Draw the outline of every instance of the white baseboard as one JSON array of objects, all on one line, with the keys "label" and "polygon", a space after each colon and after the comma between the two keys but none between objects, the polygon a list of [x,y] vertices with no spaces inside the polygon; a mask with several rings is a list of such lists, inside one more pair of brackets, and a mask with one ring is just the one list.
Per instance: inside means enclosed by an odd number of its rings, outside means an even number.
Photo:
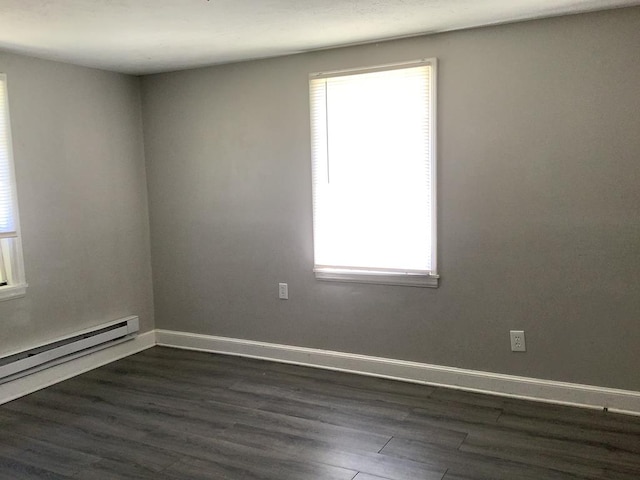
[{"label": "white baseboard", "polygon": [[154,346],[156,342],[154,330],[138,335],[132,339],[78,358],[51,367],[0,385],[0,405],[15,399],[94,369],[117,360]]},{"label": "white baseboard", "polygon": [[163,330],[155,330],[138,335],[134,339],[0,385],[0,405],[33,392],[157,345],[185,349],[255,358],[392,379],[524,399],[598,409],[607,408],[612,411],[640,416],[640,392],[493,373],[333,351],[230,338]]},{"label": "white baseboard", "polygon": [[621,413],[640,415],[640,392],[493,373],[354,354],[246,340],[156,329],[156,340],[158,345],[162,346],[255,358],[393,379],[531,400],[590,408],[606,409]]}]

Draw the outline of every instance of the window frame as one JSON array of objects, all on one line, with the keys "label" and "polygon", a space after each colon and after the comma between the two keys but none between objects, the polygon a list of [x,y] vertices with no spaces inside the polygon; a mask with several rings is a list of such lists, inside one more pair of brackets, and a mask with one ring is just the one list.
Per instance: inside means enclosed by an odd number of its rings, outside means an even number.
[{"label": "window frame", "polygon": [[0,301],[8,300],[18,298],[25,296],[28,285],[25,280],[25,275],[21,236],[21,232],[14,159],[13,152],[9,100],[7,75],[0,72],[0,81],[4,86],[4,102],[0,102],[0,105],[4,104],[4,109],[0,109],[0,115],[5,116],[6,132],[7,157],[9,168],[9,176],[12,189],[12,205],[15,218],[16,236],[12,237],[0,238],[0,261],[4,262],[3,268],[7,275],[7,285],[0,285]]},{"label": "window frame", "polygon": [[[431,207],[431,269],[429,273],[404,271],[402,272],[378,271],[374,268],[349,268],[345,267],[333,268],[317,265],[315,258],[315,205],[313,206],[314,240],[314,272],[316,279],[324,281],[408,286],[437,288],[439,284],[438,264],[437,201],[437,87],[438,70],[436,58],[425,58],[417,60],[364,67],[310,73],[309,79],[311,138],[315,135],[314,118],[313,81],[319,79],[378,72],[423,66],[430,66],[429,99],[429,164],[431,183],[430,187]],[[312,201],[313,205],[316,197],[315,170],[316,163],[315,159],[316,153],[312,142],[311,148],[312,166],[312,188],[314,192]]]}]

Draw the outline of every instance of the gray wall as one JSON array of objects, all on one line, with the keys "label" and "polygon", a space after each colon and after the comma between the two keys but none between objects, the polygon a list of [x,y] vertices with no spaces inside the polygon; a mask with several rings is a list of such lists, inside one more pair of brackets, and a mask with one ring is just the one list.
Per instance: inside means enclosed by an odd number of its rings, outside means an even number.
[{"label": "gray wall", "polygon": [[140,315],[142,331],[153,327],[153,316],[147,200],[139,90],[139,80],[133,77],[8,54],[0,53],[0,71],[7,74],[26,275],[29,287],[25,298],[0,302],[0,352],[4,353],[132,314]]},{"label": "gray wall", "polygon": [[[156,326],[160,328],[335,350],[550,379],[640,390],[640,293],[640,9],[635,8],[451,33],[147,77],[142,81],[145,142],[149,188]],[[308,85],[310,72],[433,57],[439,58],[439,225],[441,288],[433,289],[318,282],[312,272],[312,225]],[[510,353],[508,329],[526,330],[528,353]],[[289,282],[290,301],[277,300],[277,282]]]}]

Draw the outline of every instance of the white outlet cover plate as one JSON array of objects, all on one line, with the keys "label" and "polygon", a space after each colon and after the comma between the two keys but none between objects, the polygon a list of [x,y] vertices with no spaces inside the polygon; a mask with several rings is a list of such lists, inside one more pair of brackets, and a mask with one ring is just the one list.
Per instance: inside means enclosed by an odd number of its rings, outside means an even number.
[{"label": "white outlet cover plate", "polygon": [[526,352],[525,332],[522,330],[511,330],[510,333],[511,346],[511,350],[515,352]]},{"label": "white outlet cover plate", "polygon": [[282,299],[288,299],[288,284],[286,283],[279,283],[279,298]]}]

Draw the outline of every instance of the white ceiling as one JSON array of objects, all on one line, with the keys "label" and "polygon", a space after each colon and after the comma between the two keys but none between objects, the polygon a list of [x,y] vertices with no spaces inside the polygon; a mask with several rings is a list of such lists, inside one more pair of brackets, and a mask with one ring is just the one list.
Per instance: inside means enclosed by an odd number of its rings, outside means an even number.
[{"label": "white ceiling", "polygon": [[640,0],[0,0],[0,49],[61,61],[132,74],[145,74],[294,53],[337,46],[521,20],[640,4]]}]

